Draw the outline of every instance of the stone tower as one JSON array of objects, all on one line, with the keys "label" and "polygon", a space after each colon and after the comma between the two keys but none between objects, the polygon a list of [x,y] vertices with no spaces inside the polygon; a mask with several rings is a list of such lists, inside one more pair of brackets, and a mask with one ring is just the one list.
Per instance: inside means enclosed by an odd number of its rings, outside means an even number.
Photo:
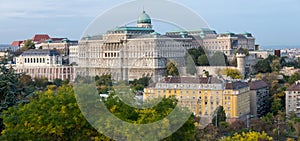
[{"label": "stone tower", "polygon": [[245,75],[245,61],[246,55],[245,51],[241,48],[239,49],[238,50],[236,54],[237,62],[237,68],[240,72],[242,75],[244,79]]}]

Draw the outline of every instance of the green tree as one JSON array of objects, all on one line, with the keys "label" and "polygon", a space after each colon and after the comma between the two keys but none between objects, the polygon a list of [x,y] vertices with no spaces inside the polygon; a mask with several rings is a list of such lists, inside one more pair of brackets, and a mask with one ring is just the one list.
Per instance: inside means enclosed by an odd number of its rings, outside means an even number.
[{"label": "green tree", "polygon": [[207,56],[204,54],[198,57],[198,61],[197,61],[199,66],[209,66],[209,62]]},{"label": "green tree", "polygon": [[261,61],[257,61],[259,62],[254,66],[256,70],[260,73],[262,73],[271,72],[271,68],[268,61],[266,60],[259,60]]},{"label": "green tree", "polygon": [[223,52],[218,51],[214,53],[212,57],[209,58],[210,61],[209,62],[211,66],[225,66],[229,65],[229,63],[227,57]]},{"label": "green tree", "polygon": [[203,55],[205,55],[205,52],[202,47],[197,47],[199,48],[195,48],[189,49],[187,53],[188,53],[187,56],[190,56],[192,58],[193,62],[196,62],[194,63],[198,66],[201,64],[198,64],[198,58]]},{"label": "green tree", "polygon": [[[279,57],[278,57],[274,55],[269,55],[267,58],[259,61],[258,62],[254,67],[259,73],[263,73],[272,72],[272,70],[271,65],[274,60],[279,60]],[[275,64],[273,66],[275,70],[279,68],[277,68],[278,66],[277,61],[275,61]],[[282,66],[280,65],[279,65],[280,67]]]},{"label": "green tree", "polygon": [[280,60],[278,59],[275,60],[274,59],[270,65],[272,72],[279,72],[279,71],[281,68]]},{"label": "green tree", "polygon": [[57,87],[62,86],[62,79],[57,78],[53,80],[53,84],[57,86]]},{"label": "green tree", "polygon": [[34,78],[35,86],[36,88],[42,90],[46,88],[49,83],[48,78],[44,77],[40,78],[36,77]]},{"label": "green tree", "polygon": [[32,40],[29,39],[24,42],[24,47],[23,48],[24,50],[35,49],[35,45]]},{"label": "green tree", "polygon": [[144,88],[148,86],[150,81],[151,81],[151,78],[147,77],[143,77],[139,79],[134,79],[133,81],[129,81],[129,85],[130,84],[132,89],[135,90],[140,90],[140,91],[144,90]]},{"label": "green tree", "polygon": [[[12,68],[6,68],[7,62],[4,58],[4,60],[1,60],[0,65],[0,114],[1,116],[3,110],[7,110],[8,108],[16,105],[19,103],[25,103],[29,102],[27,96],[32,93],[34,89],[33,88],[30,84],[32,81],[30,76],[25,75],[21,73],[15,73],[15,70]],[[2,119],[0,116],[0,131],[2,131],[4,127],[2,123]]]},{"label": "green tree", "polygon": [[300,72],[293,74],[289,79],[289,81],[288,79],[289,84],[293,84],[294,83],[298,80],[300,80]]},{"label": "green tree", "polygon": [[72,86],[68,85],[69,86],[63,86],[58,88],[56,92],[50,89],[44,92],[37,93],[38,98],[32,99],[30,103],[23,105],[21,104],[16,107],[12,107],[5,111],[3,115],[4,122],[5,128],[2,133],[1,140],[30,140],[34,139],[41,140],[93,140],[97,139],[102,140],[109,140],[109,139],[97,132],[86,120],[82,114],[77,104]]},{"label": "green tree", "polygon": [[18,80],[19,82],[18,90],[19,89],[23,92],[21,93],[25,93],[22,95],[28,95],[33,94],[33,93],[35,90],[34,83],[31,77],[31,76],[25,74],[21,74]]},{"label": "green tree", "polygon": [[186,64],[186,71],[187,73],[192,75],[196,74],[197,71],[195,62],[193,61],[192,57],[187,55],[185,58]]},{"label": "green tree", "polygon": [[167,66],[167,77],[168,75],[173,76],[179,76],[179,72],[177,66],[174,62],[170,61],[168,61]]},{"label": "green tree", "polygon": [[[215,114],[212,120],[212,124],[215,125],[219,126],[221,122],[226,122],[226,114],[224,109],[223,106],[219,106],[216,110],[217,110],[216,116]],[[217,125],[216,123],[217,120]]]},{"label": "green tree", "polygon": [[281,99],[277,98],[274,98],[271,104],[271,109],[272,113],[276,115],[277,113],[283,109],[283,105],[282,104]]}]

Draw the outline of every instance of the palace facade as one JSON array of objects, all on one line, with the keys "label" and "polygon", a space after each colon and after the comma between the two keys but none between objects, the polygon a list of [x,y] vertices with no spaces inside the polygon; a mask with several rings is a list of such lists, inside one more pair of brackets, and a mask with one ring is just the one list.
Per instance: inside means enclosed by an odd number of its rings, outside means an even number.
[{"label": "palace facade", "polygon": [[165,75],[167,61],[170,60],[177,63],[179,67],[185,66],[185,62],[184,57],[186,54],[187,49],[194,48],[203,47],[209,56],[218,51],[220,51],[227,55],[229,59],[233,58],[237,49],[242,48],[246,48],[250,50],[254,50],[255,44],[255,40],[250,33],[240,34],[229,33],[223,34],[218,34],[213,30],[205,28],[195,31],[190,31],[168,32],[164,35],[157,33],[152,27],[150,16],[144,11],[139,17],[135,28],[126,26],[116,28],[112,30],[108,30],[105,34],[97,36],[87,37],[82,38],[79,42],[77,52],[78,50],[77,75],[85,76],[87,75],[92,76],[108,74],[111,74],[115,80],[131,80],[143,77],[151,77],[158,78]]}]

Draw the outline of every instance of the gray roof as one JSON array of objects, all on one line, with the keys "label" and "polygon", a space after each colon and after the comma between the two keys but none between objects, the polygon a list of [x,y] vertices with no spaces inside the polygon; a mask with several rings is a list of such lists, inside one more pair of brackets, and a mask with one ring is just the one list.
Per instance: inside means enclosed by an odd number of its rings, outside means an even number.
[{"label": "gray roof", "polygon": [[226,83],[225,88],[225,89],[236,90],[243,88],[248,87],[248,84],[244,82],[238,81],[234,81],[236,82],[230,82]]},{"label": "gray roof", "polygon": [[258,80],[254,81],[248,82],[250,89],[251,90],[256,90],[264,88],[267,88],[268,86],[268,84],[262,80]]},{"label": "gray roof", "polygon": [[214,84],[218,83],[219,84],[223,82],[219,79],[215,77],[200,77],[202,76],[196,77],[178,77],[174,76],[172,77],[166,77],[159,82],[162,83],[184,83],[201,84]]},{"label": "gray roof", "polygon": [[300,85],[299,81],[297,81],[294,83],[289,87],[288,87],[286,91],[300,91]]},{"label": "gray roof", "polygon": [[52,56],[60,55],[59,52],[55,51],[57,50],[45,49],[32,49],[28,50],[22,53],[22,56],[39,56],[43,55]]}]

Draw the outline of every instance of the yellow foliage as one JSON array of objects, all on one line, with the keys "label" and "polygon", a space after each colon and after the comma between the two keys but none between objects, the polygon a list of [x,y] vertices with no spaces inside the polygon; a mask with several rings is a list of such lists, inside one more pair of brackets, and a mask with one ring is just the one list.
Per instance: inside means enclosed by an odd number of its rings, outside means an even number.
[{"label": "yellow foliage", "polygon": [[270,137],[264,132],[260,133],[260,132],[251,131],[246,133],[244,132],[240,133],[242,134],[235,133],[233,136],[229,137],[227,137],[220,140],[222,141],[256,141],[260,139],[268,140],[271,141],[272,139],[272,137]]}]

